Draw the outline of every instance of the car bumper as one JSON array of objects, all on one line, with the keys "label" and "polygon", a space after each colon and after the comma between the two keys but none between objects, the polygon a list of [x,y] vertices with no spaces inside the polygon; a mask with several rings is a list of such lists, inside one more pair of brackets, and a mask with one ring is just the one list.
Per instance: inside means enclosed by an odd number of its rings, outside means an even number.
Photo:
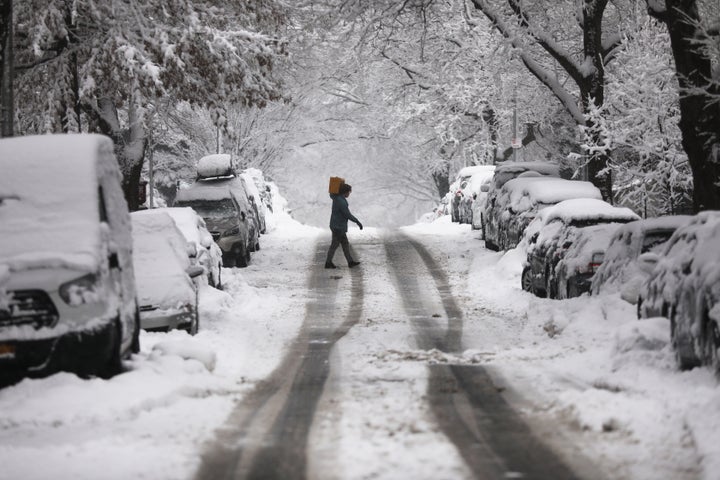
[{"label": "car bumper", "polygon": [[46,337],[39,339],[8,339],[0,340],[0,383],[5,384],[13,383],[25,377],[43,377],[61,371],[68,371],[84,376],[96,374],[105,366],[113,354],[115,331],[115,321],[109,321],[86,329],[70,331],[54,337]]},{"label": "car bumper", "polygon": [[183,328],[191,325],[195,317],[195,309],[190,308],[180,310],[176,309],[162,310],[158,309],[154,310],[149,310],[143,311],[141,308],[140,317],[141,328],[145,330],[159,330]]},{"label": "car bumper", "polygon": [[590,291],[591,287],[593,274],[591,273],[578,273],[568,279],[567,284],[568,286],[572,286],[578,294],[586,293]]}]

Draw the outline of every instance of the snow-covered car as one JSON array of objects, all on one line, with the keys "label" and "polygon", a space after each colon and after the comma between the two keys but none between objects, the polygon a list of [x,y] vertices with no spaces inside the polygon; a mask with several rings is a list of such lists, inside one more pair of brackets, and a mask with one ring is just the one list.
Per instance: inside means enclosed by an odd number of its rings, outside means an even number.
[{"label": "snow-covered car", "polygon": [[496,166],[492,165],[476,165],[465,167],[460,169],[455,179],[450,186],[450,193],[452,196],[450,201],[451,211],[451,219],[453,222],[470,223],[469,214],[469,210],[465,209],[465,211],[461,210],[464,199],[470,199],[472,195],[468,188],[470,185],[470,179],[475,173],[490,172],[494,172]]},{"label": "snow-covered car", "polygon": [[520,177],[532,177],[543,176],[559,178],[560,174],[559,165],[546,162],[504,162],[497,165],[487,193],[487,198],[481,220],[481,224],[486,248],[497,251],[500,247],[498,243],[500,233],[499,228],[500,216],[505,210],[496,204],[501,193],[501,189],[508,181]]},{"label": "snow-covered car", "polygon": [[638,303],[639,318],[664,317],[670,319],[671,341],[680,369],[687,369],[704,364],[712,366],[716,372],[720,372],[720,360],[717,355],[720,344],[720,237],[720,211],[708,211],[699,213],[673,233],[660,254],[648,253],[643,255],[654,258],[656,265],[640,292]]},{"label": "snow-covered car", "polygon": [[173,220],[180,231],[191,246],[190,257],[192,263],[203,267],[207,275],[208,284],[221,290],[222,286],[221,270],[222,266],[222,252],[207,229],[205,221],[192,208],[186,207],[164,207],[155,209],[136,212],[132,215],[151,215],[158,212],[167,213]]},{"label": "snow-covered car", "polygon": [[481,221],[482,211],[486,201],[490,183],[494,174],[495,166],[493,165],[485,169],[478,171],[471,175],[466,188],[467,194],[463,198],[461,205],[462,216],[465,218],[464,222],[470,224],[473,230],[477,230],[481,228]]},{"label": "snow-covered car", "polygon": [[[209,230],[222,252],[224,266],[246,267],[250,263],[251,253],[259,248],[260,227],[248,198],[243,182],[235,176],[229,154],[217,154],[201,158],[198,164],[198,178],[193,184],[178,191],[173,206],[178,207],[191,207],[204,219]],[[218,176],[210,175],[222,174]]]},{"label": "snow-covered car", "polygon": [[656,264],[651,258],[648,262],[648,256],[640,258],[644,253],[659,253],[676,229],[690,221],[691,216],[664,216],[635,221],[621,226],[611,240],[602,263],[593,278],[590,294],[611,293],[619,292],[621,297],[632,304],[636,304],[640,288]]},{"label": "snow-covered car", "polygon": [[164,330],[182,328],[194,335],[198,331],[199,323],[198,300],[198,285],[192,279],[206,273],[202,267],[191,263],[188,253],[189,244],[172,219],[167,213],[152,210],[132,213],[133,260],[138,291],[141,328],[148,330]]},{"label": "snow-covered car", "polygon": [[503,185],[495,197],[495,204],[492,210],[495,226],[493,230],[495,234],[492,243],[502,250],[506,250],[516,247],[526,227],[535,217],[538,211],[568,199],[583,198],[602,199],[601,193],[598,188],[589,182],[563,179],[549,176],[542,176],[535,172],[530,171],[522,174],[517,178],[510,180]]},{"label": "snow-covered car", "polygon": [[101,135],[79,134],[61,134],[0,139],[0,293],[0,377],[3,382],[13,382],[25,376],[44,376],[61,370],[74,372],[82,376],[93,375],[109,376],[120,371],[122,359],[139,349],[139,321],[133,268],[129,213],[121,187],[121,179],[112,141]]},{"label": "snow-covered car", "polygon": [[[596,225],[613,223],[620,224],[638,220],[639,216],[627,208],[615,207],[604,201],[595,199],[569,199],[539,211],[536,217],[527,228],[525,232],[527,243],[526,261],[521,276],[521,285],[523,289],[539,296],[558,297],[558,278],[556,274],[556,267],[576,240],[582,229]],[[570,293],[574,295],[580,288],[589,288],[589,281],[596,267],[592,265],[594,252],[591,242],[586,248],[577,247],[578,262],[574,272],[568,269],[563,280],[563,297]],[[595,255],[596,264],[602,260]],[[587,260],[586,264],[580,265]]]},{"label": "snow-covered car", "polygon": [[260,234],[265,234],[267,230],[266,216],[267,217],[266,205],[262,199],[262,195],[257,186],[256,179],[258,177],[251,175],[248,171],[243,171],[239,176],[247,193],[249,201],[258,223]]}]

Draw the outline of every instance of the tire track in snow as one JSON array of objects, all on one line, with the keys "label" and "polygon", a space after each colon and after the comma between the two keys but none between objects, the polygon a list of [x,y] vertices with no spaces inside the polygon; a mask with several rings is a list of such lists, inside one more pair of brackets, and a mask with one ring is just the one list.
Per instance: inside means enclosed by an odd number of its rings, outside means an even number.
[{"label": "tire track in snow", "polygon": [[[493,383],[486,369],[479,365],[429,365],[428,398],[439,425],[448,438],[453,442],[475,477],[484,479],[511,478],[561,480],[579,478],[559,458],[556,454],[537,439],[523,420],[505,400]],[[402,235],[386,239],[385,247],[392,271],[407,314],[411,319],[419,347],[426,350],[437,349],[446,353],[461,352],[463,316],[452,295],[446,274],[426,249],[419,243]],[[439,324],[432,312],[437,311],[437,296],[447,317],[446,327]],[[434,292],[417,280],[426,276],[426,271],[431,275]]]},{"label": "tire track in snow", "polygon": [[[322,268],[328,244],[319,244],[316,248],[314,264],[310,266],[309,295],[304,321],[297,339],[289,348],[282,362],[267,379],[263,381],[237,406],[211,443],[206,446],[201,465],[195,477],[199,480],[211,479],[306,479],[306,460],[307,441],[317,405],[329,373],[329,358],[331,349],[362,317],[363,291],[362,269],[334,271]],[[344,318],[339,316],[336,299],[342,272],[350,276],[350,302]],[[336,325],[341,317],[343,323]]]}]

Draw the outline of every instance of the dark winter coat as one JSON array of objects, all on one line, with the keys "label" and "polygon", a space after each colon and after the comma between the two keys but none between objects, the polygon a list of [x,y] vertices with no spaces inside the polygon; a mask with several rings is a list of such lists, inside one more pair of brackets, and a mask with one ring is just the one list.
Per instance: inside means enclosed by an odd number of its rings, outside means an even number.
[{"label": "dark winter coat", "polygon": [[330,221],[330,228],[333,230],[338,230],[346,233],[348,229],[348,220],[358,223],[358,219],[350,213],[347,200],[343,195],[337,194],[335,195],[330,195],[333,201],[332,210]]}]

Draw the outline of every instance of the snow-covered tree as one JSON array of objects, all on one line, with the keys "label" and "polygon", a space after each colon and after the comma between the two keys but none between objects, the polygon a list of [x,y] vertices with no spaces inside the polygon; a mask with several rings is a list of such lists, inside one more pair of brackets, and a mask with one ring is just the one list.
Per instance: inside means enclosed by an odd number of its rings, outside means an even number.
[{"label": "snow-covered tree", "polygon": [[[472,4],[490,20],[494,28],[503,35],[516,50],[524,65],[541,83],[547,87],[578,123],[591,132],[598,130],[592,123],[595,116],[589,114],[591,110],[602,107],[605,99],[605,69],[621,37],[622,2],[610,2],[606,0],[580,0],[576,2],[560,2],[540,0],[531,2],[516,0],[472,0]],[[612,199],[612,182],[607,170],[608,159],[601,150],[586,151],[588,178],[602,191],[604,198]]]},{"label": "snow-covered tree", "polygon": [[715,0],[646,0],[650,14],[664,22],[668,30],[674,59],[679,90],[680,119],[679,126],[682,133],[682,143],[693,173],[693,202],[695,210],[720,209],[720,122],[720,59],[717,55],[720,51],[720,5]]},{"label": "snow-covered tree", "polygon": [[222,109],[227,105],[261,106],[282,96],[281,87],[272,70],[277,58],[284,53],[285,44],[276,34],[285,17],[278,2],[234,2],[186,0],[160,1],[133,0],[98,2],[90,0],[29,0],[18,5],[17,16],[18,119],[21,133],[56,131],[88,131],[101,132],[113,138],[124,179],[124,189],[131,208],[137,207],[137,189],[149,136],[147,115],[156,99],[166,98]]}]

